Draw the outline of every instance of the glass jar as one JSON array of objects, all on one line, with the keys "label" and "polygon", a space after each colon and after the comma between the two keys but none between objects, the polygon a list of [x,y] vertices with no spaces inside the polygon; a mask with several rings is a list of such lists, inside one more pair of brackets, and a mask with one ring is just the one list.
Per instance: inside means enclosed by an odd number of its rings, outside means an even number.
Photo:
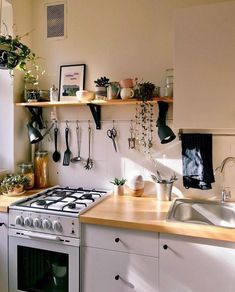
[{"label": "glass jar", "polygon": [[20,173],[26,177],[27,177],[29,181],[28,185],[25,186],[25,189],[32,189],[34,186],[34,174],[33,163],[23,163],[19,165]]},{"label": "glass jar", "polygon": [[48,187],[49,183],[48,168],[48,152],[46,151],[37,151],[35,154],[35,165],[34,163],[35,171],[35,186],[38,188],[43,188]]}]

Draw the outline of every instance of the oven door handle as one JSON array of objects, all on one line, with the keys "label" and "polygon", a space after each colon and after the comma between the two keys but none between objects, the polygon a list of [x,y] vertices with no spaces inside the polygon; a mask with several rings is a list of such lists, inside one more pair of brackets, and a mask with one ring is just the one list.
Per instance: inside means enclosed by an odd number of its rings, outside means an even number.
[{"label": "oven door handle", "polygon": [[36,233],[28,231],[27,231],[23,233],[25,234],[24,235],[29,237],[31,238],[38,239],[57,241],[61,241],[61,240],[59,236],[44,234]]}]

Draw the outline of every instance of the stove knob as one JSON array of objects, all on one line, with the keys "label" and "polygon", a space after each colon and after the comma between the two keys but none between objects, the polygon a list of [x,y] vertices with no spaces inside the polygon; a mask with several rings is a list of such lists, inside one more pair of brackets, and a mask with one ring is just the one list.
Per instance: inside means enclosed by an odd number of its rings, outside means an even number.
[{"label": "stove knob", "polygon": [[36,228],[41,228],[42,226],[42,220],[41,219],[36,217],[33,221],[33,226]]},{"label": "stove knob", "polygon": [[51,221],[48,219],[44,219],[42,223],[42,227],[45,229],[51,229],[52,225]]},{"label": "stove knob", "polygon": [[53,229],[57,232],[58,232],[62,233],[63,229],[61,223],[58,221],[54,221],[53,224]]},{"label": "stove knob", "polygon": [[15,219],[15,224],[18,225],[22,226],[24,222],[24,218],[21,216],[17,216]]},{"label": "stove knob", "polygon": [[33,225],[33,221],[32,218],[28,217],[27,216],[24,220],[24,225],[27,227],[31,227]]}]

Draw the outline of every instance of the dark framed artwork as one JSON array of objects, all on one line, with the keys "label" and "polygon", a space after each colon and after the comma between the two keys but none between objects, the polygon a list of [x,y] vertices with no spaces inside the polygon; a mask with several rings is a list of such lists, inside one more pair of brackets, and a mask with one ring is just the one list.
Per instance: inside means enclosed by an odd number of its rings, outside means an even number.
[{"label": "dark framed artwork", "polygon": [[76,96],[76,91],[85,89],[85,77],[86,65],[84,64],[75,64],[73,65],[64,65],[60,66],[60,70],[59,91],[59,100],[61,100],[61,97],[70,96]]}]

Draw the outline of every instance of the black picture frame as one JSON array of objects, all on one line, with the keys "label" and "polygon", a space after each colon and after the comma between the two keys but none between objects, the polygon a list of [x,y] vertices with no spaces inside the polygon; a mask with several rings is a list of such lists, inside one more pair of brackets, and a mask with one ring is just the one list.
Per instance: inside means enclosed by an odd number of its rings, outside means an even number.
[{"label": "black picture frame", "polygon": [[76,96],[76,91],[85,89],[85,81],[86,65],[84,64],[74,64],[70,65],[61,65],[60,68],[59,90],[59,96],[58,100],[60,101],[62,96]]}]

